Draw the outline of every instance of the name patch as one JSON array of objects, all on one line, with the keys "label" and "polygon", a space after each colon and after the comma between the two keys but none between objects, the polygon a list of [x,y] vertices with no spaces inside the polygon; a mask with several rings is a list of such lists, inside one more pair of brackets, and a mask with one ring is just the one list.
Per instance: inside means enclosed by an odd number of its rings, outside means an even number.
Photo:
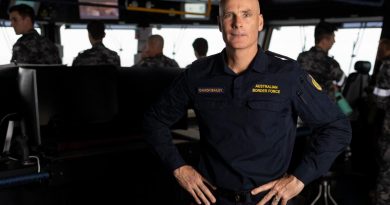
[{"label": "name patch", "polygon": [[224,93],[224,88],[210,87],[206,87],[202,88],[198,88],[198,93],[201,94],[220,94]]},{"label": "name patch", "polygon": [[261,84],[255,84],[255,85],[252,89],[252,93],[267,93],[276,94],[280,94],[281,91],[280,90],[278,85]]}]

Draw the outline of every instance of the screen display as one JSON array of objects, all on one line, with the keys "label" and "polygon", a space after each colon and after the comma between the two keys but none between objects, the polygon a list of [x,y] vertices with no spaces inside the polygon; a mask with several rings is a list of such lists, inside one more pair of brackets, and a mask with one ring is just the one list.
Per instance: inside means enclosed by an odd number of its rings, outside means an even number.
[{"label": "screen display", "polygon": [[79,0],[79,3],[90,3],[95,4],[113,6],[117,6],[115,7],[94,6],[86,5],[80,5],[79,8],[80,19],[115,19],[113,20],[119,19],[118,0]]},{"label": "screen display", "polygon": [[[206,7],[207,7],[206,3],[190,3],[186,2],[185,4],[184,2],[184,11],[187,12],[202,13],[202,14],[206,13]],[[185,14],[184,17],[184,19],[204,20],[207,20],[209,16],[201,15]]]}]

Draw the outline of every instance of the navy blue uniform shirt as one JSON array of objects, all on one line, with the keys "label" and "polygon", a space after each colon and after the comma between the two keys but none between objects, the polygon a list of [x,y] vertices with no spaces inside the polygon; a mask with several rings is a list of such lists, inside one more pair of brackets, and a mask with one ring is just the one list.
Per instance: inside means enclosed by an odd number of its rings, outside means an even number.
[{"label": "navy blue uniform shirt", "polygon": [[257,55],[252,61],[247,70],[239,74],[235,74],[226,64],[225,49],[220,53],[194,62],[171,86],[166,93],[145,115],[145,127],[148,141],[162,158],[163,163],[173,170],[186,164],[173,144],[169,127],[186,112],[189,105],[193,105],[199,123],[201,150],[201,158],[199,166],[199,172],[215,186],[233,190],[248,190],[283,176],[288,169],[294,145],[298,116],[317,133],[313,142],[301,162],[292,174],[305,184],[310,182],[323,174],[328,170],[334,160],[350,142],[351,132],[349,122],[318,84],[293,60],[280,58],[259,48]]}]

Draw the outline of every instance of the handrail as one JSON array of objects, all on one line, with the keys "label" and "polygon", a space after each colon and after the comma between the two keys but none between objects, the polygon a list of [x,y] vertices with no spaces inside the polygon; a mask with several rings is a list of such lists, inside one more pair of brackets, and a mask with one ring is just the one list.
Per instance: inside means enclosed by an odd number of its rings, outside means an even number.
[{"label": "handrail", "polygon": [[189,12],[177,10],[171,9],[165,9],[151,8],[141,7],[129,5],[126,10],[133,11],[147,12],[156,13],[175,14],[180,15],[188,14],[195,15],[206,16],[210,16],[211,10],[211,0],[208,0],[207,5],[207,9],[205,13],[193,12]]}]

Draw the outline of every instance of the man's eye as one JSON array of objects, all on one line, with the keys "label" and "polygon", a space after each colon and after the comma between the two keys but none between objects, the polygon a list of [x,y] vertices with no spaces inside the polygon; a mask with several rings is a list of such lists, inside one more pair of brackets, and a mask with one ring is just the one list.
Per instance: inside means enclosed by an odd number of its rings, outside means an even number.
[{"label": "man's eye", "polygon": [[250,13],[244,13],[243,16],[246,17],[251,17],[253,15]]},{"label": "man's eye", "polygon": [[231,18],[232,17],[232,13],[226,13],[226,15],[225,13],[223,17],[226,18]]}]

